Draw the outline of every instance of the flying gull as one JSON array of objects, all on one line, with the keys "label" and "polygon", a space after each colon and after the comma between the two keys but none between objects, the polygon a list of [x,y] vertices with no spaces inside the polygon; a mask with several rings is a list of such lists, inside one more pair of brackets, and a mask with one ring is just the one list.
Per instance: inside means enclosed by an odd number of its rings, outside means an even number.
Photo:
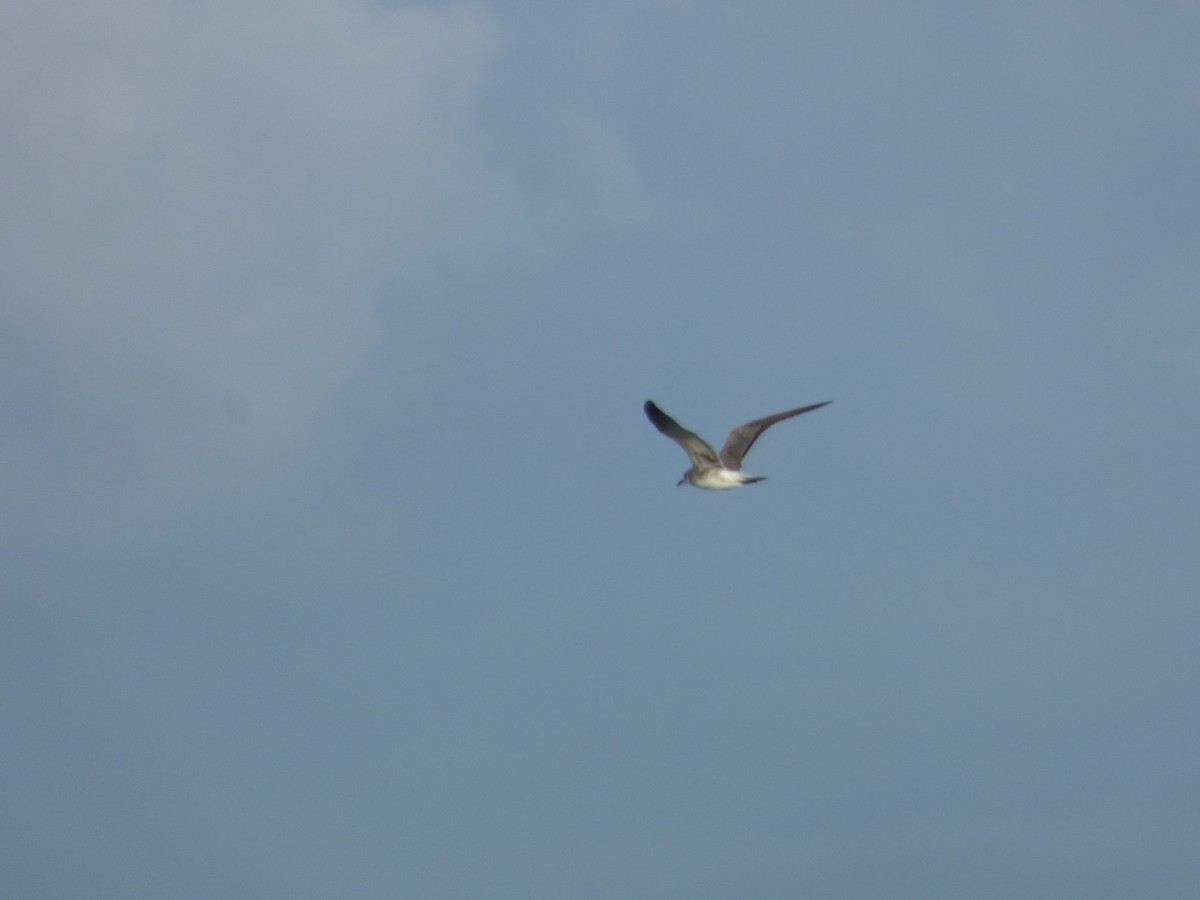
[{"label": "flying gull", "polygon": [[724,447],[719,454],[699,436],[684,428],[654,404],[653,400],[647,400],[644,405],[645,415],[659,431],[681,445],[692,461],[692,466],[683,475],[677,486],[688,483],[699,488],[714,490],[729,489],[764,480],[764,477],[750,476],[741,471],[743,459],[761,434],[776,423],[827,405],[833,401],[827,401],[783,412],[752,421],[732,430]]}]

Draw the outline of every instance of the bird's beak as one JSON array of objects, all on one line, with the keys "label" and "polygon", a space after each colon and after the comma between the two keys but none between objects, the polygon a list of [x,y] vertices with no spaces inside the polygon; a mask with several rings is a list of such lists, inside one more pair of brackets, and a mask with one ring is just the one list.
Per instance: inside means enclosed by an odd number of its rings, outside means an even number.
[{"label": "bird's beak", "polygon": [[681,479],[681,480],[677,482],[677,487],[683,485],[686,481],[686,479]]}]

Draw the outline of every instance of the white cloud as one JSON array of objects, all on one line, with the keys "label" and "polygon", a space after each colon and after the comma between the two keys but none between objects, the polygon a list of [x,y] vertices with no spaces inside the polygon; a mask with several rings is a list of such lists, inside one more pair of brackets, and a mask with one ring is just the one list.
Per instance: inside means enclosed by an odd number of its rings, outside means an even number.
[{"label": "white cloud", "polygon": [[338,425],[338,398],[367,376],[381,333],[377,318],[381,282],[418,263],[427,252],[475,240],[507,203],[504,179],[485,170],[473,146],[472,107],[499,39],[497,26],[480,8],[468,5],[385,9],[366,2],[253,0],[163,6],[148,0],[107,3],[8,3],[0,33],[0,230],[7,257],[0,273],[0,524],[2,538],[140,528],[215,497],[231,496],[295,470]]}]

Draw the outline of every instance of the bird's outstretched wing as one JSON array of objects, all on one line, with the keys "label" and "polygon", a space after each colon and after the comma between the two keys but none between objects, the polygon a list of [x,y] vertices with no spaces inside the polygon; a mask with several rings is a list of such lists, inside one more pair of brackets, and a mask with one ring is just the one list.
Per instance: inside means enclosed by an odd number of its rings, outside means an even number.
[{"label": "bird's outstretched wing", "polygon": [[673,419],[656,406],[653,401],[647,400],[644,405],[645,414],[652,424],[663,434],[680,444],[690,457],[694,466],[721,466],[721,460],[717,453],[710,445],[697,435],[681,426]]},{"label": "bird's outstretched wing", "polygon": [[771,426],[781,421],[823,407],[833,401],[826,401],[765,417],[740,426],[731,432],[725,445],[720,454],[721,462],[729,469],[740,470],[744,458],[760,435]]}]

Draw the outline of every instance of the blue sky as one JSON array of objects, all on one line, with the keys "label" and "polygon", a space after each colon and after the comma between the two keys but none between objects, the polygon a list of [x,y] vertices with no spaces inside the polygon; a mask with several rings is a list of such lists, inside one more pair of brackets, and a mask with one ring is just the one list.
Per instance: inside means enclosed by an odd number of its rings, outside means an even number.
[{"label": "blue sky", "polygon": [[[3,742],[0,866],[13,897],[918,897],[1191,898],[1200,875],[1199,753],[1200,443],[1200,6],[1193,2],[830,3],[388,4],[351,1],[16,3],[0,11],[0,696]],[[647,397],[712,441],[748,418],[831,398],[833,406],[775,427],[754,449],[746,469],[770,480],[732,493],[673,487],[688,460],[642,417]]]}]

